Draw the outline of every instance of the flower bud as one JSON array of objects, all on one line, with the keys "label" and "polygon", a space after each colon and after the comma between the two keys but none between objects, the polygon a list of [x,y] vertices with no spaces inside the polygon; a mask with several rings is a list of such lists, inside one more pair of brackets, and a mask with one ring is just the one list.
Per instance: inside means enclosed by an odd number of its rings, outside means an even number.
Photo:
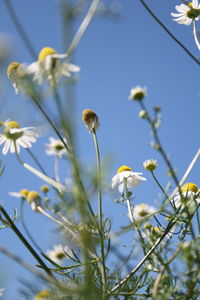
[{"label": "flower bud", "polygon": [[144,168],[148,171],[152,171],[151,172],[157,168],[157,161],[152,159],[148,160],[146,160],[143,164]]},{"label": "flower bud", "polygon": [[85,109],[82,113],[82,119],[90,133],[96,130],[99,126],[98,116],[97,116],[95,112],[89,109]]}]

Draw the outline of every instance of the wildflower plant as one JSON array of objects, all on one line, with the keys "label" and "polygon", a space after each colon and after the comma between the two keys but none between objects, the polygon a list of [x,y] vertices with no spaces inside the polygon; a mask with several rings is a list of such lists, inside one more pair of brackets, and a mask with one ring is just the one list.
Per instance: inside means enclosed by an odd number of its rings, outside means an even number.
[{"label": "wildflower plant", "polygon": [[[125,99],[136,118],[135,107],[139,108],[139,122],[143,122],[149,126],[152,138],[150,152],[154,151],[154,159],[145,158],[144,162],[133,155],[131,163],[125,156],[123,161],[129,165],[115,163],[113,174],[104,172],[101,148],[102,142],[103,113],[108,111],[85,108],[78,120],[79,124],[86,127],[85,133],[93,144],[84,144],[83,135],[80,139],[86,148],[91,147],[96,161],[93,169],[93,180],[90,180],[84,164],[79,157],[76,140],[75,112],[71,115],[66,109],[63,87],[68,95],[74,75],[78,73],[81,79],[82,67],[75,65],[73,55],[94,16],[108,13],[116,16],[116,12],[96,0],[71,2],[67,10],[68,21],[72,22],[77,16],[83,16],[83,20],[64,53],[60,54],[51,46],[45,46],[36,53],[9,1],[5,2],[25,45],[33,57],[32,62],[19,63],[16,61],[8,63],[7,76],[13,87],[13,93],[28,99],[38,114],[42,115],[51,132],[43,145],[42,153],[33,154],[40,136],[38,128],[33,127],[31,117],[29,127],[20,127],[18,121],[9,119],[0,122],[0,145],[5,161],[7,155],[16,156],[16,165],[31,175],[30,185],[24,186],[23,179],[17,192],[8,191],[10,196],[18,199],[20,213],[15,209],[13,213],[0,201],[0,228],[11,230],[33,257],[34,263],[29,263],[5,247],[0,246],[0,252],[17,262],[35,275],[38,280],[24,285],[22,292],[24,299],[71,299],[75,300],[142,299],[197,299],[200,295],[200,267],[199,254],[200,220],[199,212],[200,200],[199,182],[186,182],[200,156],[200,149],[196,153],[184,174],[178,174],[162,142],[158,131],[162,123],[160,106],[153,106],[151,99],[151,88],[138,86],[131,87],[130,94],[127,88]],[[48,220],[48,224],[55,227],[58,240],[54,245],[42,247],[40,241],[33,237],[31,233],[32,223],[25,221],[24,205],[36,219]],[[200,50],[196,24],[200,19],[200,5],[197,0],[190,2],[184,1],[175,7],[178,13],[170,13],[177,24],[192,25],[195,42]],[[144,1],[140,0],[141,3],[167,33],[177,42],[177,40],[154,14]],[[166,167],[170,176],[169,185],[165,186],[160,178],[162,164]],[[120,136],[120,142],[125,140],[122,146],[133,143],[132,139],[126,137],[126,120],[119,125],[123,128],[124,136]],[[106,210],[108,197],[113,204],[115,214]],[[147,190],[149,183],[158,190],[156,195]],[[1,161],[0,176],[4,176],[4,165]],[[53,104],[49,104],[43,95],[48,95]],[[186,51],[193,60],[197,61],[187,49]],[[3,286],[0,290],[0,297],[5,291]],[[54,169],[50,171],[52,161],[54,161]],[[41,183],[38,188],[35,178]],[[55,117],[50,111],[53,106]],[[117,194],[117,203],[113,202]],[[141,193],[146,190],[146,197]],[[131,248],[129,253],[125,246]],[[94,107],[98,106],[94,99]],[[182,44],[178,41],[179,45],[185,49]],[[112,108],[112,114],[117,113]]]}]

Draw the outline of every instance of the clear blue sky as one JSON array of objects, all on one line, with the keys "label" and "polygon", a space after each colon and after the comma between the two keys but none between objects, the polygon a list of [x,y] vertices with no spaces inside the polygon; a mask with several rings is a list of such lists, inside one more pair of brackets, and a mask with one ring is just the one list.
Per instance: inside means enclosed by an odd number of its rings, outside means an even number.
[{"label": "clear blue sky", "polygon": [[[74,62],[81,67],[80,80],[76,87],[76,113],[75,117],[80,159],[85,166],[90,166],[95,163],[95,154],[92,139],[82,123],[81,117],[82,109],[91,108],[99,115],[101,127],[98,134],[102,156],[112,155],[112,163],[109,176],[111,180],[118,167],[124,164],[131,166],[135,171],[143,172],[149,181],[135,191],[137,203],[144,202],[152,205],[158,197],[159,192],[150,176],[143,169],[142,164],[144,160],[151,158],[157,159],[159,165],[157,174],[164,187],[168,182],[167,171],[162,159],[150,146],[151,137],[148,125],[142,120],[138,118],[139,106],[128,99],[130,89],[137,85],[145,86],[149,89],[146,104],[151,111],[154,105],[162,106],[163,122],[159,131],[161,139],[166,150],[170,157],[179,177],[182,176],[199,146],[199,114],[200,108],[199,67],[158,25],[143,8],[139,1],[123,0],[121,6],[121,15],[118,19],[95,18],[92,22],[75,53]],[[58,52],[62,52],[62,38],[59,5],[60,1],[39,0],[29,1],[12,1],[16,13],[38,53],[45,46],[56,48]],[[1,105],[0,120],[13,119],[18,121],[22,127],[44,125],[44,121],[39,113],[35,111],[30,101],[19,95],[15,95],[14,90],[6,76],[6,63],[0,67],[1,87],[0,99]],[[19,200],[9,196],[7,191],[18,191],[22,188],[38,189],[42,182],[20,166],[12,153],[6,156],[0,155],[6,166],[4,175],[0,178],[1,196],[0,200],[11,215],[13,208],[19,209]],[[166,1],[152,0],[147,3],[167,26],[188,48],[195,56],[200,57],[192,36],[192,27],[177,24],[171,20],[170,12],[175,12],[174,6],[182,1]],[[16,292],[20,287],[18,280],[25,277],[30,279],[34,277],[17,265],[0,254],[0,287],[6,287],[4,300],[20,299]],[[3,1],[0,1],[0,33],[8,34],[12,39],[12,50],[7,63],[14,61],[31,63],[32,59],[15,28],[8,14]],[[59,241],[59,236],[55,232],[55,227],[39,215],[34,214],[27,205],[25,212],[25,217],[33,235],[45,251],[55,243]],[[0,244],[33,263],[35,263],[10,229],[0,230]],[[32,149],[40,159],[48,171],[53,175],[53,159],[44,154],[44,144],[48,142],[48,137],[53,134],[47,128]],[[125,210],[121,211],[121,207],[114,203],[112,197],[107,195],[104,201],[105,214],[109,216],[114,223],[121,218],[123,223],[127,222]],[[193,170],[188,180],[199,184],[199,162]],[[65,175],[68,164],[63,160],[63,175]],[[32,163],[22,149],[22,155],[25,161]],[[80,23],[82,19],[77,19],[75,29]]]}]

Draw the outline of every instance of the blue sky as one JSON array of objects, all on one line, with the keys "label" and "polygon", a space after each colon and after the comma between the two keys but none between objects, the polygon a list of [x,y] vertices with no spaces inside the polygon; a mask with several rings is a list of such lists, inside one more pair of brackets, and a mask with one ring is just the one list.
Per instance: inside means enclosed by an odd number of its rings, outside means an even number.
[{"label": "blue sky", "polygon": [[[179,178],[182,176],[199,146],[199,119],[200,103],[199,78],[199,67],[158,25],[144,9],[139,1],[130,1],[124,0],[121,4],[121,16],[116,19],[97,18],[93,20],[75,52],[74,62],[81,67],[80,79],[75,88],[76,101],[75,105],[76,111],[74,118],[76,125],[78,150],[81,163],[87,167],[95,164],[95,154],[92,138],[88,133],[82,123],[81,116],[82,110],[86,108],[92,109],[98,114],[100,121],[100,127],[98,135],[102,157],[111,156],[112,160],[109,176],[110,180],[115,173],[118,167],[124,164],[131,166],[135,171],[143,172],[148,180],[143,186],[137,188],[137,203],[142,202],[153,204],[158,197],[159,191],[149,174],[143,170],[142,164],[144,160],[151,158],[157,159],[158,163],[157,175],[164,187],[171,178],[166,175],[167,171],[162,159],[156,151],[150,147],[151,137],[149,128],[145,121],[138,118],[139,107],[137,103],[128,100],[130,89],[137,85],[146,86],[148,90],[148,96],[145,101],[148,108],[151,112],[153,106],[158,105],[162,108],[163,121],[159,133],[164,146],[171,159]],[[31,103],[21,95],[15,95],[14,91],[6,76],[6,67],[9,62],[14,61],[31,63],[32,59],[15,28],[8,14],[3,1],[0,1],[0,33],[8,34],[12,40],[12,48],[9,58],[6,63],[2,65],[0,70],[2,91],[0,95],[1,109],[0,116],[1,120],[16,119],[23,126],[41,126],[45,124],[44,120]],[[61,54],[63,47],[59,2],[55,0],[31,1],[11,1],[18,17],[38,53],[45,46],[56,48]],[[4,161],[6,168],[1,180],[1,201],[11,215],[13,208],[19,209],[19,201],[9,196],[7,191],[18,191],[24,187],[31,189],[38,189],[42,182],[20,166],[12,154],[5,156],[0,153],[0,158]],[[149,5],[165,24],[188,48],[198,58],[199,53],[193,39],[191,26],[180,25],[172,21],[170,14],[181,1],[162,1],[162,7],[159,0],[148,1]],[[18,279],[24,277],[32,279],[32,275],[0,254],[1,260],[0,287],[5,286],[6,290],[4,300],[19,299],[16,293],[20,286]],[[25,217],[33,235],[45,251],[59,240],[54,226],[39,215],[34,214],[29,207],[25,207]],[[0,230],[0,244],[16,253],[33,264],[34,261],[9,229]],[[44,144],[48,142],[48,138],[52,133],[49,128],[46,128],[32,149],[44,164],[45,168],[53,175],[53,159],[45,155]],[[119,216],[126,223],[125,212],[113,202],[113,195],[105,195],[104,204],[105,214],[109,216],[113,222],[119,221]],[[199,163],[198,162],[187,180],[199,184]],[[64,160],[61,167],[63,176],[67,175],[68,164]],[[25,161],[32,163],[23,150],[22,155]],[[74,32],[81,22],[81,18],[76,21],[74,27]],[[47,103],[51,107],[51,102],[47,98]]]}]

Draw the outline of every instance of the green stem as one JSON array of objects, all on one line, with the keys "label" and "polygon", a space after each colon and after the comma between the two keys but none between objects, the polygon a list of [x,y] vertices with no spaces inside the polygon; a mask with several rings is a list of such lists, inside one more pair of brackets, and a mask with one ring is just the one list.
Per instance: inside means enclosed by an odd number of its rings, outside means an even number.
[{"label": "green stem", "polygon": [[22,242],[29,251],[38,262],[45,271],[49,276],[53,277],[52,273],[51,272],[47,267],[43,261],[38,255],[21,233],[12,221],[4,208],[0,204],[0,210],[6,219],[8,223],[11,228]]},{"label": "green stem", "polygon": [[92,134],[93,134],[94,142],[96,153],[97,164],[98,188],[98,212],[99,226],[100,240],[101,250],[102,268],[102,276],[103,286],[105,290],[106,288],[106,273],[105,262],[104,243],[104,231],[102,221],[103,217],[102,206],[102,195],[101,176],[101,171],[100,154],[98,142],[96,133],[95,129],[93,129]]}]

